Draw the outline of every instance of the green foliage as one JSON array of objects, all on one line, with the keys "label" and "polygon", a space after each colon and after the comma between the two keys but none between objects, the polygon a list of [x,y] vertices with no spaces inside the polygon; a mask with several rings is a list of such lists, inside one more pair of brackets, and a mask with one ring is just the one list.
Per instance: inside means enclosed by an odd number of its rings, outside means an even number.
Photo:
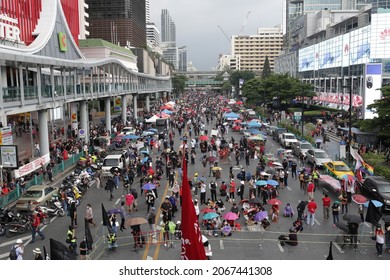
[{"label": "green foliage", "polygon": [[322,112],[323,111],[315,110],[313,111],[304,111],[304,115],[309,117],[312,116],[321,116]]},{"label": "green foliage", "polygon": [[185,82],[187,81],[187,77],[184,75],[175,75],[172,77],[172,81],[173,93],[180,93],[184,92],[185,86]]},{"label": "green foliage", "polygon": [[298,128],[294,126],[287,122],[282,122],[277,126],[286,128],[289,132],[294,134],[298,138],[302,138],[309,142],[314,145],[315,145],[315,139],[310,135],[307,133],[305,133],[307,131],[312,131],[309,129],[305,126],[306,130],[304,130],[304,132],[303,138],[302,136],[302,132],[300,127]]},{"label": "green foliage", "polygon": [[390,180],[390,166],[386,164],[386,157],[384,153],[366,153],[362,155],[363,160],[372,166],[374,167],[374,171],[375,175],[383,176],[387,179]]},{"label": "green foliage", "polygon": [[230,79],[229,77],[230,82],[235,88],[236,92],[239,92],[239,83],[240,79],[242,79],[244,80],[244,84],[255,77],[255,73],[251,71],[235,71],[230,74]]},{"label": "green foliage", "polygon": [[261,79],[257,78],[255,78],[250,80],[245,83],[244,84],[242,88],[243,96],[247,98],[246,103],[250,104],[254,104],[259,101],[263,99],[264,100],[262,83]]},{"label": "green foliage", "polygon": [[268,78],[271,74],[271,68],[269,62],[268,56],[266,56],[263,67],[262,75],[262,79],[264,79]]},{"label": "green foliage", "polygon": [[230,92],[232,86],[231,86],[230,82],[226,81],[228,82],[224,82],[222,86],[222,90],[225,92]]}]

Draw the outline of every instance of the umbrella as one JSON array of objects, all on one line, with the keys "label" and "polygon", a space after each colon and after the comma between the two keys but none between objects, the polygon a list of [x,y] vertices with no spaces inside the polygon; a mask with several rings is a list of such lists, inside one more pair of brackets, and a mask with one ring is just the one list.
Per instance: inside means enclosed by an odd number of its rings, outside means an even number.
[{"label": "umbrella", "polygon": [[261,134],[261,132],[257,129],[251,129],[250,128],[249,133],[254,135]]},{"label": "umbrella", "polygon": [[143,136],[148,136],[156,134],[152,131],[145,131],[140,135]]},{"label": "umbrella", "polygon": [[112,167],[110,170],[110,171],[113,175],[115,172],[119,172],[120,174],[121,170],[119,167]]},{"label": "umbrella", "polygon": [[257,186],[263,186],[267,185],[267,182],[263,180],[258,180],[256,183]]},{"label": "umbrella", "polygon": [[264,140],[261,136],[257,135],[256,136],[252,136],[248,138],[249,140],[254,141],[263,141]]},{"label": "umbrella", "polygon": [[227,220],[237,220],[239,218],[238,215],[232,212],[226,212],[228,213],[224,214],[223,218]]},{"label": "umbrella", "polygon": [[207,141],[208,140],[208,136],[207,135],[203,135],[199,137],[199,140],[202,141]]},{"label": "umbrella", "polygon": [[246,125],[249,127],[254,128],[260,128],[261,126],[261,124],[257,122],[250,122]]},{"label": "umbrella", "polygon": [[271,174],[264,172],[263,170],[260,174],[260,175],[265,176],[271,176]]},{"label": "umbrella", "polygon": [[252,198],[248,201],[250,202],[248,203],[257,204],[261,203],[260,199],[257,197],[256,198]]},{"label": "umbrella", "polygon": [[265,182],[269,185],[274,186],[278,186],[279,184],[277,181],[273,180],[268,180]]},{"label": "umbrella", "polygon": [[112,214],[120,214],[121,212],[121,210],[116,208],[112,209],[111,209],[107,211],[107,214],[111,215]]},{"label": "umbrella", "polygon": [[367,198],[362,195],[358,194],[354,194],[352,197],[352,199],[355,203],[359,204],[363,204],[367,202],[368,200]]},{"label": "umbrella", "polygon": [[241,105],[244,103],[242,101],[238,101],[234,104]]},{"label": "umbrella", "polygon": [[173,114],[173,112],[169,110],[165,109],[162,111],[162,112],[169,115]]},{"label": "umbrella", "polygon": [[[383,203],[379,201],[375,200],[371,200],[371,201],[374,205],[376,207],[382,207],[383,205]],[[369,203],[369,201],[365,202],[363,205],[366,207],[368,207]]]},{"label": "umbrella", "polygon": [[155,185],[151,183],[148,183],[142,186],[143,191],[144,190],[151,190],[156,188],[156,185]]},{"label": "umbrella", "polygon": [[138,139],[140,137],[138,136],[133,134],[130,134],[123,136],[123,139],[132,140]]},{"label": "umbrella", "polygon": [[151,128],[146,131],[150,131],[155,133],[159,132],[157,131],[159,130],[152,128]]},{"label": "umbrella", "polygon": [[317,140],[316,138],[316,143],[322,143],[322,139],[318,138]]},{"label": "umbrella", "polygon": [[256,221],[260,221],[264,219],[268,218],[268,214],[267,211],[261,211],[257,213],[256,213],[254,217],[255,222]]},{"label": "umbrella", "polygon": [[222,227],[222,228],[221,230],[224,235],[228,235],[230,234],[232,229],[230,225],[229,225]]},{"label": "umbrella", "polygon": [[144,163],[148,161],[149,157],[144,157],[146,158],[142,159],[141,163]]},{"label": "umbrella", "polygon": [[341,179],[344,179],[346,181],[353,181],[354,180],[354,176],[353,176],[349,174],[345,174],[341,176]]},{"label": "umbrella", "polygon": [[219,215],[214,212],[208,212],[210,213],[206,213],[205,216],[204,214],[202,219],[204,220],[208,220],[213,219],[219,216]]},{"label": "umbrella", "polygon": [[212,171],[216,171],[217,170],[222,171],[223,169],[221,167],[217,166],[215,167],[214,168],[213,166]]},{"label": "umbrella", "polygon": [[272,165],[275,166],[282,166],[282,164],[278,162],[273,162]]},{"label": "umbrella", "polygon": [[382,216],[382,219],[385,223],[389,223],[390,221],[390,216]]},{"label": "umbrella", "polygon": [[125,226],[129,227],[137,225],[145,224],[149,222],[144,218],[142,217],[134,217],[136,218],[131,218],[127,220],[126,219]]},{"label": "umbrella", "polygon": [[345,223],[342,222],[338,222],[335,224],[337,228],[341,229],[343,232],[347,233],[349,232],[348,225]]},{"label": "umbrella", "polygon": [[186,144],[182,144],[181,146],[180,144],[180,149],[187,148],[188,148],[188,145]]},{"label": "umbrella", "polygon": [[207,160],[212,163],[213,162],[217,161],[217,157],[213,156],[209,156],[208,158],[207,156]]},{"label": "umbrella", "polygon": [[343,216],[343,220],[344,220],[350,223],[355,223],[360,224],[362,221],[360,216],[359,215],[351,214],[347,214]]},{"label": "umbrella", "polygon": [[140,152],[143,154],[149,154],[149,151],[145,150]]},{"label": "umbrella", "polygon": [[215,212],[215,210],[210,208],[205,208],[201,210],[202,213],[206,213]]},{"label": "umbrella", "polygon": [[278,199],[275,198],[273,199],[268,200],[268,204],[271,205],[282,205],[282,202]]}]

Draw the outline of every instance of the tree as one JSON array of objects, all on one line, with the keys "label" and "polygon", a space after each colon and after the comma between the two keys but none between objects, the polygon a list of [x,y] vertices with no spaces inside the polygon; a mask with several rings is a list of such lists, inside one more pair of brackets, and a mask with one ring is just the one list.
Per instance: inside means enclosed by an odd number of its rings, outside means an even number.
[{"label": "tree", "polygon": [[225,81],[227,82],[224,82],[221,88],[223,92],[227,93],[227,94],[231,91],[231,87],[232,87],[230,83],[231,82]]},{"label": "tree", "polygon": [[187,81],[187,77],[184,75],[179,75],[175,74],[172,78],[172,81],[173,93],[178,94],[184,92],[185,86],[185,82]]},{"label": "tree", "polygon": [[372,104],[368,105],[366,108],[372,110],[377,113],[377,117],[370,119],[363,120],[358,123],[360,129],[364,131],[378,131],[378,136],[386,145],[390,145],[390,86],[386,86],[381,88],[382,98],[377,100]]},{"label": "tree", "polygon": [[250,71],[240,71],[239,70],[232,72],[230,75],[230,82],[237,92],[239,92],[239,87],[240,89],[239,82],[241,79],[245,82],[250,80],[254,78],[255,77],[255,73]]},{"label": "tree", "polygon": [[243,92],[243,96],[247,98],[246,101],[249,104],[255,104],[262,101],[264,102],[264,92],[263,87],[262,80],[258,78],[254,78],[244,83],[242,90]]},{"label": "tree", "polygon": [[265,79],[269,77],[271,73],[271,70],[269,62],[268,56],[266,56],[263,67],[262,76],[263,79]]}]

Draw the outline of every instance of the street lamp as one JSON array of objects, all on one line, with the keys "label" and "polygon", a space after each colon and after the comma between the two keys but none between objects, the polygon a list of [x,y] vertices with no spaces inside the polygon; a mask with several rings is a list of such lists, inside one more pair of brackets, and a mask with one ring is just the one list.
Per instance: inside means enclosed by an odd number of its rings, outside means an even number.
[{"label": "street lamp", "polygon": [[0,185],[1,183],[0,187],[2,188],[3,186],[3,167],[4,166],[0,165]]},{"label": "street lamp", "polygon": [[349,126],[348,130],[348,134],[347,149],[349,154],[348,159],[349,162],[350,160],[350,147],[352,140],[352,77],[350,77],[349,80],[349,85],[342,85],[342,88],[348,88],[349,92],[349,122],[348,126]]}]

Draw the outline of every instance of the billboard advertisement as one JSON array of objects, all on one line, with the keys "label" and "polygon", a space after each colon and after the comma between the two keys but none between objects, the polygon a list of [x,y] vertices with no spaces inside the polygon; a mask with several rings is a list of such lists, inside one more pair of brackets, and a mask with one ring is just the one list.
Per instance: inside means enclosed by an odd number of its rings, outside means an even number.
[{"label": "billboard advertisement", "polygon": [[377,114],[371,110],[367,109],[367,106],[374,103],[376,99],[377,100],[381,98],[381,91],[379,90],[382,86],[382,63],[374,63],[370,64],[366,64],[364,79],[365,77],[364,89],[365,93],[364,104],[364,110],[363,114],[364,119],[371,119],[377,116]]},{"label": "billboard advertisement", "polygon": [[0,150],[1,162],[2,167],[5,168],[17,169],[18,167],[18,150],[16,145],[2,145],[4,146],[0,146]]},{"label": "billboard advertisement", "polygon": [[367,27],[360,28],[351,32],[350,33],[350,65],[369,63],[370,59],[370,54],[371,50],[370,43],[370,27],[366,26]]},{"label": "billboard advertisement", "polygon": [[302,72],[306,71],[310,71],[314,70],[314,62],[315,58],[314,45],[299,50],[299,71]]},{"label": "billboard advertisement", "polygon": [[388,13],[383,13],[379,14],[371,14],[371,33],[370,40],[372,48],[371,49],[371,58],[373,59],[390,58],[390,54],[389,50],[390,46],[390,17]]}]

